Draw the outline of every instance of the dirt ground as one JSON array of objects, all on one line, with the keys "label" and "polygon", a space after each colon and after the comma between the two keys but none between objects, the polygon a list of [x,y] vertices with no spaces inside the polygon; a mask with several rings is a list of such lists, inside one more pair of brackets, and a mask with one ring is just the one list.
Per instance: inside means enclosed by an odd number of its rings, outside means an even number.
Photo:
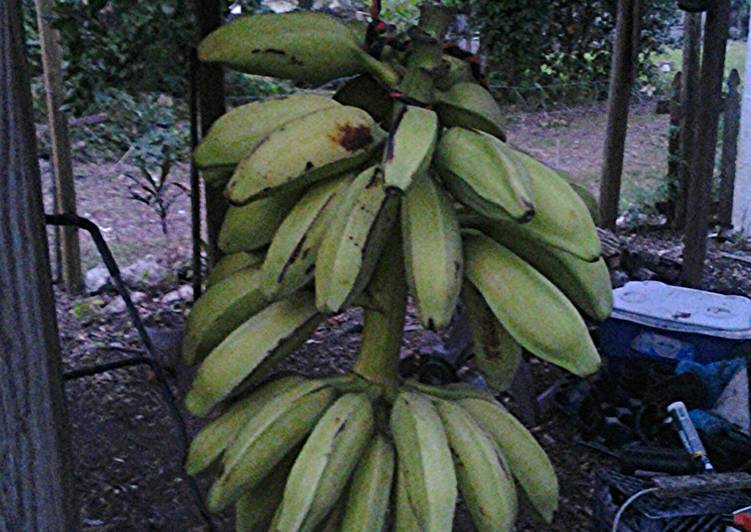
[{"label": "dirt ground", "polygon": [[[161,531],[206,530],[181,473],[181,442],[151,369],[141,366],[68,381],[66,387],[75,461],[76,487],[81,507],[81,525],[84,530]],[[127,181],[122,175],[124,168],[108,164],[76,166],[79,212],[99,224],[121,267],[150,252],[176,272],[185,270],[190,255],[189,198],[181,197],[170,214],[170,235],[163,237],[157,217],[144,206],[127,198]],[[604,113],[600,108],[553,113],[524,114],[510,117],[509,138],[516,144],[531,151],[538,157],[573,173],[594,189],[601,160]],[[127,350],[141,351],[140,343],[125,314],[106,314],[101,308],[116,296],[113,292],[73,299],[56,289],[65,370],[129,357]],[[544,530],[588,530],[592,512],[593,474],[609,460],[576,442],[576,432],[571,421],[553,410],[531,429],[554,462],[561,484],[560,510],[554,524]],[[325,375],[348,368],[356,351],[360,335],[359,315],[355,312],[325,322],[303,348],[285,363],[309,375]],[[651,179],[663,174],[667,124],[666,117],[654,115],[652,105],[634,108],[626,155],[626,187],[650,187]],[[152,327],[173,329],[180,327],[189,304],[179,302],[168,307],[159,301],[163,294],[175,288],[175,279],[147,291],[138,309]],[[751,267],[716,254],[706,277],[726,292],[750,293]],[[631,236],[633,244],[680,255],[679,238],[668,235]],[[169,370],[173,394],[181,396],[190,380],[185,369],[175,365],[174,345],[161,354]],[[403,345],[404,353],[429,351],[436,338],[423,334],[411,319]],[[541,392],[561,374],[544,363],[532,364],[536,393]],[[86,268],[100,264],[88,237],[81,236]],[[517,529],[530,531],[544,529],[523,514]],[[231,514],[215,517],[219,530],[231,530]],[[47,206],[50,202],[49,165],[43,161]],[[196,433],[203,421],[188,417],[189,432]],[[458,518],[457,530],[471,530],[465,515]],[[184,166],[179,179],[186,181]],[[514,410],[513,399],[505,399]]]}]

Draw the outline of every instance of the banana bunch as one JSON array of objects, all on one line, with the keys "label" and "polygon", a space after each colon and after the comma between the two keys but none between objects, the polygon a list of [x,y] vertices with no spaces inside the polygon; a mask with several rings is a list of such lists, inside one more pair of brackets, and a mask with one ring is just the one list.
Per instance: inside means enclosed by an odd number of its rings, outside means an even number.
[{"label": "banana bunch", "polygon": [[237,530],[331,530],[360,531],[383,530],[390,521],[396,530],[451,530],[457,498],[460,493],[479,531],[511,530],[523,497],[541,518],[550,522],[557,507],[558,485],[550,460],[529,432],[493,398],[476,390],[436,388],[409,382],[390,391],[353,374],[317,380],[288,374],[271,380],[232,403],[224,413],[205,426],[192,442],[185,468],[194,475],[213,467],[218,476],[209,491],[208,504],[216,512],[234,503]]},{"label": "banana bunch", "polygon": [[[192,475],[212,469],[217,476],[208,495],[212,511],[235,505],[237,530],[381,530],[393,523],[395,530],[450,531],[457,497],[461,494],[478,530],[511,530],[522,499],[540,518],[550,523],[557,506],[557,484],[551,464],[533,437],[489,394],[463,386],[427,387],[398,377],[398,360],[408,296],[423,326],[434,331],[448,326],[460,301],[466,308],[474,341],[474,362],[494,390],[507,390],[525,351],[583,377],[597,371],[600,361],[582,314],[593,320],[605,320],[612,307],[611,287],[586,194],[560,174],[507,143],[499,107],[468,61],[449,55],[442,41],[453,14],[431,5],[423,10],[420,26],[389,40],[318,12],[240,18],[210,34],[199,46],[199,57],[246,72],[316,83],[351,76],[334,95],[306,93],[239,106],[216,121],[193,155],[209,186],[223,187],[230,206],[219,235],[218,246],[226,254],[209,276],[207,290],[188,315],[182,353],[185,364],[200,364],[184,404],[194,415],[216,415],[194,440],[186,467]],[[350,373],[319,379],[274,375],[277,363],[303,345],[324,319],[355,306],[364,308],[364,326],[358,359]]]}]

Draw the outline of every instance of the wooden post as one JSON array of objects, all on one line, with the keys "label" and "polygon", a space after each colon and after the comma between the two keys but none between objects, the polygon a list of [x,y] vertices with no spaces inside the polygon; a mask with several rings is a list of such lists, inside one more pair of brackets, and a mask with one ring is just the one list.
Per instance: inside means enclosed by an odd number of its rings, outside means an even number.
[{"label": "wooden post", "polygon": [[635,65],[638,54],[640,23],[641,0],[619,0],[618,5],[616,33],[610,80],[608,103],[606,134],[604,149],[604,158],[600,189],[601,225],[614,230],[618,213],[625,143],[628,119],[630,95],[635,73]]},{"label": "wooden post", "polygon": [[680,159],[679,178],[680,186],[676,203],[674,222],[674,227],[680,229],[685,226],[686,210],[686,201],[689,178],[691,168],[690,163],[695,146],[694,139],[695,124],[698,111],[699,86],[701,70],[701,61],[702,13],[688,13],[684,14],[684,35],[682,53],[682,90],[681,94],[682,116],[680,128]]},{"label": "wooden post", "polygon": [[[671,96],[669,108],[670,114],[669,129],[668,152],[667,177],[667,182],[669,193],[669,200],[674,207],[676,204],[680,188],[679,180],[680,160],[680,139],[681,105],[680,99],[682,80],[682,76],[681,72],[677,72],[674,77],[671,90]],[[671,209],[674,216],[675,209]]]},{"label": "wooden post", "polygon": [[738,90],[741,80],[737,69],[732,69],[727,82],[728,89],[723,108],[723,136],[721,162],[721,177],[719,195],[719,202],[718,221],[724,229],[732,228],[732,215],[736,170],[737,144],[740,125],[741,97]]},{"label": "wooden post", "polygon": [[706,15],[698,108],[694,131],[695,147],[691,161],[691,168],[686,205],[686,233],[681,280],[684,285],[700,288],[707,249],[707,228],[711,194],[711,181],[713,176],[718,130],[718,122],[722,104],[722,86],[730,7],[730,0],[715,0]]},{"label": "wooden post", "polygon": [[59,343],[43,212],[40,177],[36,154],[32,101],[26,62],[20,0],[0,1],[0,346],[0,522],[0,530],[40,532],[78,530],[78,514],[75,508],[64,401]]},{"label": "wooden post", "polygon": [[[224,75],[222,67],[217,65],[200,64],[198,79],[198,94],[201,131],[204,136],[214,121],[225,113],[225,100]],[[218,248],[218,235],[228,205],[223,195],[223,190],[213,187],[205,186],[207,228],[208,236],[208,252],[210,265],[214,264],[221,254]],[[203,38],[222,24],[222,2],[218,0],[196,0],[196,13],[199,29],[199,37]]]},{"label": "wooden post", "polygon": [[751,236],[751,17],[749,17],[749,38],[747,44],[747,52],[744,79],[745,77],[742,108],[738,171],[735,188],[733,214],[733,224],[736,229],[741,231],[745,236]]},{"label": "wooden post", "polygon": [[[67,119],[61,109],[65,92],[62,74],[62,65],[59,32],[52,28],[48,17],[54,0],[35,0],[43,65],[50,138],[52,142],[52,150],[55,185],[55,212],[62,214],[76,214],[76,197]],[[60,253],[61,275],[65,289],[70,293],[78,293],[83,289],[79,237],[77,227],[65,227],[60,229]]]}]

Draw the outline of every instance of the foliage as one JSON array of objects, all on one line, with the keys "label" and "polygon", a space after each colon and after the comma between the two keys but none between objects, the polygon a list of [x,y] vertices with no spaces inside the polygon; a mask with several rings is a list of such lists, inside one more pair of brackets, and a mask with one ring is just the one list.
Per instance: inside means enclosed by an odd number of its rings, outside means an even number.
[{"label": "foliage", "polygon": [[[483,46],[488,55],[488,67],[492,80],[496,85],[516,87],[551,86],[585,82],[606,82],[610,68],[617,2],[613,0],[587,0],[583,2],[572,2],[561,0],[504,0],[493,2],[478,0],[463,0],[463,6],[470,14],[472,23],[481,34]],[[667,30],[679,13],[673,0],[650,0],[645,3],[642,24],[642,34],[639,74],[650,74],[652,69],[650,57],[667,39]]]}]

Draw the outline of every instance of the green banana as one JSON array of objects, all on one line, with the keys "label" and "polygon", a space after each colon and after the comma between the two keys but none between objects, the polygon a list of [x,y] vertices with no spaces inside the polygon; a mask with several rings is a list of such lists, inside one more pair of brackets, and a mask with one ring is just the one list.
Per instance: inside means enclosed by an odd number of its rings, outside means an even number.
[{"label": "green banana", "polygon": [[240,271],[249,268],[259,268],[265,258],[261,253],[242,252],[238,252],[231,254],[225,255],[214,265],[206,279],[207,288],[211,287]]},{"label": "green banana", "polygon": [[391,119],[393,111],[393,99],[389,97],[387,90],[376,80],[372,76],[365,74],[348,81],[334,94],[332,99],[344,105],[357,107],[364,110],[373,117],[377,122],[382,123]]},{"label": "green banana", "polygon": [[235,273],[208,289],[196,302],[187,318],[182,345],[182,358],[185,365],[192,365],[209,353],[239,326],[267,306],[267,302],[261,291],[261,272],[253,268],[248,268]]},{"label": "green banana", "polygon": [[429,165],[433,155],[438,137],[439,125],[437,116],[432,110],[411,106],[404,106],[398,113],[392,126],[392,131],[387,141],[383,163],[384,179],[387,187],[395,187],[403,191],[407,191],[415,176],[426,170]]},{"label": "green banana", "polygon": [[445,93],[441,95],[435,107],[442,124],[447,127],[461,127],[483,131],[505,142],[506,136],[501,126],[503,119],[501,109],[493,96],[482,86],[473,82],[461,82],[455,84]]},{"label": "green banana", "polygon": [[553,467],[544,451],[525,427],[495,400],[463,399],[457,402],[470,413],[491,436],[505,457],[509,467],[525,495],[539,515],[548,523],[552,522],[554,514],[558,506],[558,482]]},{"label": "green banana", "polygon": [[441,329],[450,323],[461,287],[463,272],[463,262],[461,236],[458,222],[451,199],[441,186],[427,174],[419,175],[403,199],[401,211],[401,222],[407,278],[422,324],[430,329]]},{"label": "green banana", "polygon": [[276,530],[311,530],[325,518],[338,500],[372,433],[374,424],[372,405],[365,394],[344,394],[328,409],[306,441],[290,473],[285,490]]},{"label": "green banana", "polygon": [[188,474],[195,475],[209,467],[213,462],[217,460],[242,429],[259,410],[278,395],[288,389],[302,383],[305,379],[296,375],[291,375],[273,380],[234,404],[224,413],[205,426],[195,437],[192,441],[189,449],[185,467]]},{"label": "green banana", "polygon": [[366,531],[379,532],[383,530],[388,511],[395,466],[395,452],[393,446],[380,432],[368,444],[353,476],[345,506],[345,511],[341,528],[341,532],[355,532]]},{"label": "green banana", "polygon": [[194,382],[185,399],[185,403],[189,411],[196,415],[205,415],[219,402],[226,398],[262,364],[270,360],[277,361],[293,352],[307,339],[323,318],[315,308],[312,294],[300,293],[289,299],[274,303],[238,327],[210,353],[199,368]]},{"label": "green banana", "polygon": [[322,313],[336,313],[347,307],[364,289],[375,268],[398,215],[398,197],[388,191],[385,187],[381,170],[375,166],[360,174],[348,188],[323,238],[316,260],[316,304]]},{"label": "green banana", "polygon": [[267,245],[272,239],[277,229],[286,215],[299,199],[300,193],[296,191],[283,191],[271,196],[254,201],[242,207],[229,206],[218,236],[218,247],[225,253],[234,253],[242,251],[254,251]]},{"label": "green banana", "polygon": [[254,487],[247,490],[240,496],[235,505],[235,526],[236,532],[257,532],[261,530],[267,530],[282,499],[287,478],[297,455],[297,449],[293,449],[282,461],[278,463],[268,475]]},{"label": "green banana", "polygon": [[221,475],[210,488],[207,500],[209,508],[213,511],[219,511],[236,500],[245,489],[250,489],[259,484],[288,453],[308,435],[328,407],[335,399],[336,392],[324,382],[319,380],[309,380],[280,394],[272,401],[263,406],[243,428],[222,456],[223,467]]},{"label": "green banana", "polygon": [[482,132],[458,128],[450,128],[442,137],[436,150],[435,164],[447,188],[457,200],[479,213],[492,219],[504,219],[508,217],[521,222],[528,222],[536,212],[536,197],[531,186],[529,173],[516,155],[499,140]]},{"label": "green banana", "polygon": [[349,28],[334,18],[323,13],[303,11],[283,14],[267,14],[240,18],[219,28],[202,40],[198,47],[198,56],[201,61],[223,63],[233,69],[251,74],[268,76],[318,84],[339,78],[369,72],[391,85],[395,85],[399,81],[394,71],[365,52],[358,44]]},{"label": "green banana", "polygon": [[263,291],[267,298],[276,299],[287,296],[305,286],[314,277],[315,260],[318,248],[331,219],[332,213],[336,211],[337,199],[342,195],[352,180],[349,175],[325,181],[314,186],[304,195],[280,225],[273,238],[262,267]]},{"label": "green banana", "polygon": [[435,79],[435,84],[437,89],[445,92],[450,90],[454,85],[465,82],[470,82],[475,83],[476,79],[472,70],[471,64],[467,61],[463,59],[449,55],[443,55],[442,59],[443,63],[443,73]]},{"label": "green banana", "polygon": [[590,262],[598,261],[601,253],[600,241],[588,210],[585,204],[567,182],[555,171],[522,152],[516,150],[512,150],[528,170],[535,196],[535,216],[530,222],[518,227],[520,231],[549,245],[564,250]]},{"label": "green banana", "polygon": [[394,532],[414,532],[422,530],[417,518],[411,502],[409,499],[409,493],[410,487],[407,483],[404,472],[405,466],[400,462],[397,468],[396,491],[396,500]]},{"label": "green banana", "polygon": [[574,176],[569,173],[562,170],[557,170],[558,174],[563,178],[580,198],[585,205],[590,214],[592,220],[595,225],[599,225],[600,219],[599,203],[597,199],[589,189],[578,181]]},{"label": "green banana", "polygon": [[467,411],[456,403],[445,401],[437,401],[437,408],[445,427],[454,461],[459,490],[470,513],[476,529],[480,532],[496,532],[511,531],[517,514],[517,504],[516,491],[511,473],[507,469],[499,450],[495,443]]},{"label": "green banana", "polygon": [[609,271],[604,259],[600,258],[595,262],[588,262],[560,249],[548,246],[519,230],[520,226],[510,223],[488,223],[477,226],[481,231],[509,249],[534,267],[552,282],[576,305],[588,316],[597,321],[604,321],[610,314],[613,307],[613,297]]},{"label": "green banana", "polygon": [[199,169],[234,167],[246,157],[257,142],[288,122],[319,110],[339,106],[339,103],[326,96],[311,94],[298,94],[289,96],[249,103],[233,109],[216,120],[194,152],[194,161]]},{"label": "green banana", "polygon": [[490,387],[498,391],[505,391],[510,388],[522,357],[522,348],[496,318],[479,292],[469,283],[465,283],[462,290],[462,299],[466,307],[473,343],[473,351],[475,363]]},{"label": "green banana", "polygon": [[406,496],[419,524],[419,530],[434,531],[447,531],[452,529],[457,493],[457,481],[446,433],[440,417],[435,407],[427,396],[413,392],[405,392],[398,395],[393,405],[391,417],[391,428],[397,451],[399,468],[404,470],[404,478],[407,490]]},{"label": "green banana", "polygon": [[265,137],[237,167],[226,189],[226,195],[232,204],[241,205],[284,189],[293,190],[302,188],[322,179],[353,170],[365,163],[382,144],[386,135],[366,112],[355,107],[337,106],[312,113],[290,122]]},{"label": "green banana", "polygon": [[516,341],[533,354],[544,360],[554,363],[579,376],[591,375],[599,369],[600,358],[584,322],[569,299],[544,276],[512,252],[488,237],[476,232],[464,233],[465,276],[480,292],[495,316]]}]

